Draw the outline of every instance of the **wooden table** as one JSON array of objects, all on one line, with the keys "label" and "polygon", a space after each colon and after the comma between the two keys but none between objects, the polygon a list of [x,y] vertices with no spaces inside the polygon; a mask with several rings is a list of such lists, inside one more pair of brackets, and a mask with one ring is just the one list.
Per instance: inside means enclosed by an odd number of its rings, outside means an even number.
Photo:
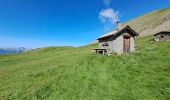
[{"label": "wooden table", "polygon": [[95,49],[95,53],[100,54],[106,55],[107,53],[107,49],[99,48],[95,48],[94,51]]}]

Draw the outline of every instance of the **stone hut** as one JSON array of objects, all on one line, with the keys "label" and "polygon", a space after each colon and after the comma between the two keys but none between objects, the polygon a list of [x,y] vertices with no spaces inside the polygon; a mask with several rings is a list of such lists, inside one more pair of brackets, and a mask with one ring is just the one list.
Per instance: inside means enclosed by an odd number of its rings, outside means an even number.
[{"label": "stone hut", "polygon": [[154,37],[155,41],[159,41],[157,42],[162,41],[170,41],[170,32],[164,31],[157,33],[154,35],[155,39]]},{"label": "stone hut", "polygon": [[121,27],[121,23],[118,22],[117,25],[117,29],[112,31],[113,32],[110,32],[106,34],[105,34],[96,40],[100,41],[99,42],[99,48],[94,49],[96,53],[108,54],[115,53],[129,53],[135,51],[135,36],[136,38],[139,34],[133,30],[130,26]]}]

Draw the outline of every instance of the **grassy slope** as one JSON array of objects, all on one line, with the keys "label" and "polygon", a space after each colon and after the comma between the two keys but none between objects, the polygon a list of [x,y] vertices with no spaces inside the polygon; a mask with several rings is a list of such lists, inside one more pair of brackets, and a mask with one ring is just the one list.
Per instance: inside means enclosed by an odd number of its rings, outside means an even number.
[{"label": "grassy slope", "polygon": [[152,12],[139,17],[131,20],[126,23],[125,24],[125,25],[129,25],[135,29],[139,34],[140,32],[140,36],[145,36],[149,35],[154,34],[161,31],[170,31],[170,8],[165,8],[165,9],[154,11]]},{"label": "grassy slope", "polygon": [[98,45],[95,44],[88,46],[78,48],[68,47],[53,47],[41,49],[35,51],[31,51],[23,54],[13,55],[0,55],[0,97],[1,99],[34,100],[38,99],[41,100],[43,99],[54,100],[58,99],[63,100],[70,99],[74,100],[76,99],[81,100],[79,99],[91,100],[95,99],[99,100],[108,99],[122,100],[126,99],[133,100],[139,99],[142,100],[161,100],[170,99],[170,61],[170,42],[154,43],[149,42],[151,37],[145,37],[143,38],[138,38],[137,42],[139,49],[136,53],[129,55],[115,56],[108,57],[100,55],[91,54],[91,49]]}]

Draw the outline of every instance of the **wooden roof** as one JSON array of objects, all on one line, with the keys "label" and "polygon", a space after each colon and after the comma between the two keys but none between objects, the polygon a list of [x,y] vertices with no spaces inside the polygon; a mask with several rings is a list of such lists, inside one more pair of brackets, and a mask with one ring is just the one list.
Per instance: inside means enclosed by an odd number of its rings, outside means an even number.
[{"label": "wooden roof", "polygon": [[115,36],[121,32],[125,30],[127,30],[131,31],[134,35],[135,36],[139,36],[139,34],[133,30],[130,26],[126,26],[121,29],[114,30],[111,32],[105,34],[98,38],[98,40],[101,39],[106,38],[111,36]]}]

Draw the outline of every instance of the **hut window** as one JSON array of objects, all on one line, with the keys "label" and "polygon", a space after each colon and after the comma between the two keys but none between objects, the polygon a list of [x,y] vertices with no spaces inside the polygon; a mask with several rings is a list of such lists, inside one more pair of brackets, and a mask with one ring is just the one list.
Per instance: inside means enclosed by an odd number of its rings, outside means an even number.
[{"label": "hut window", "polygon": [[161,36],[161,38],[164,38],[164,36]]},{"label": "hut window", "polygon": [[104,46],[108,46],[108,44],[109,43],[105,42],[101,45]]}]

